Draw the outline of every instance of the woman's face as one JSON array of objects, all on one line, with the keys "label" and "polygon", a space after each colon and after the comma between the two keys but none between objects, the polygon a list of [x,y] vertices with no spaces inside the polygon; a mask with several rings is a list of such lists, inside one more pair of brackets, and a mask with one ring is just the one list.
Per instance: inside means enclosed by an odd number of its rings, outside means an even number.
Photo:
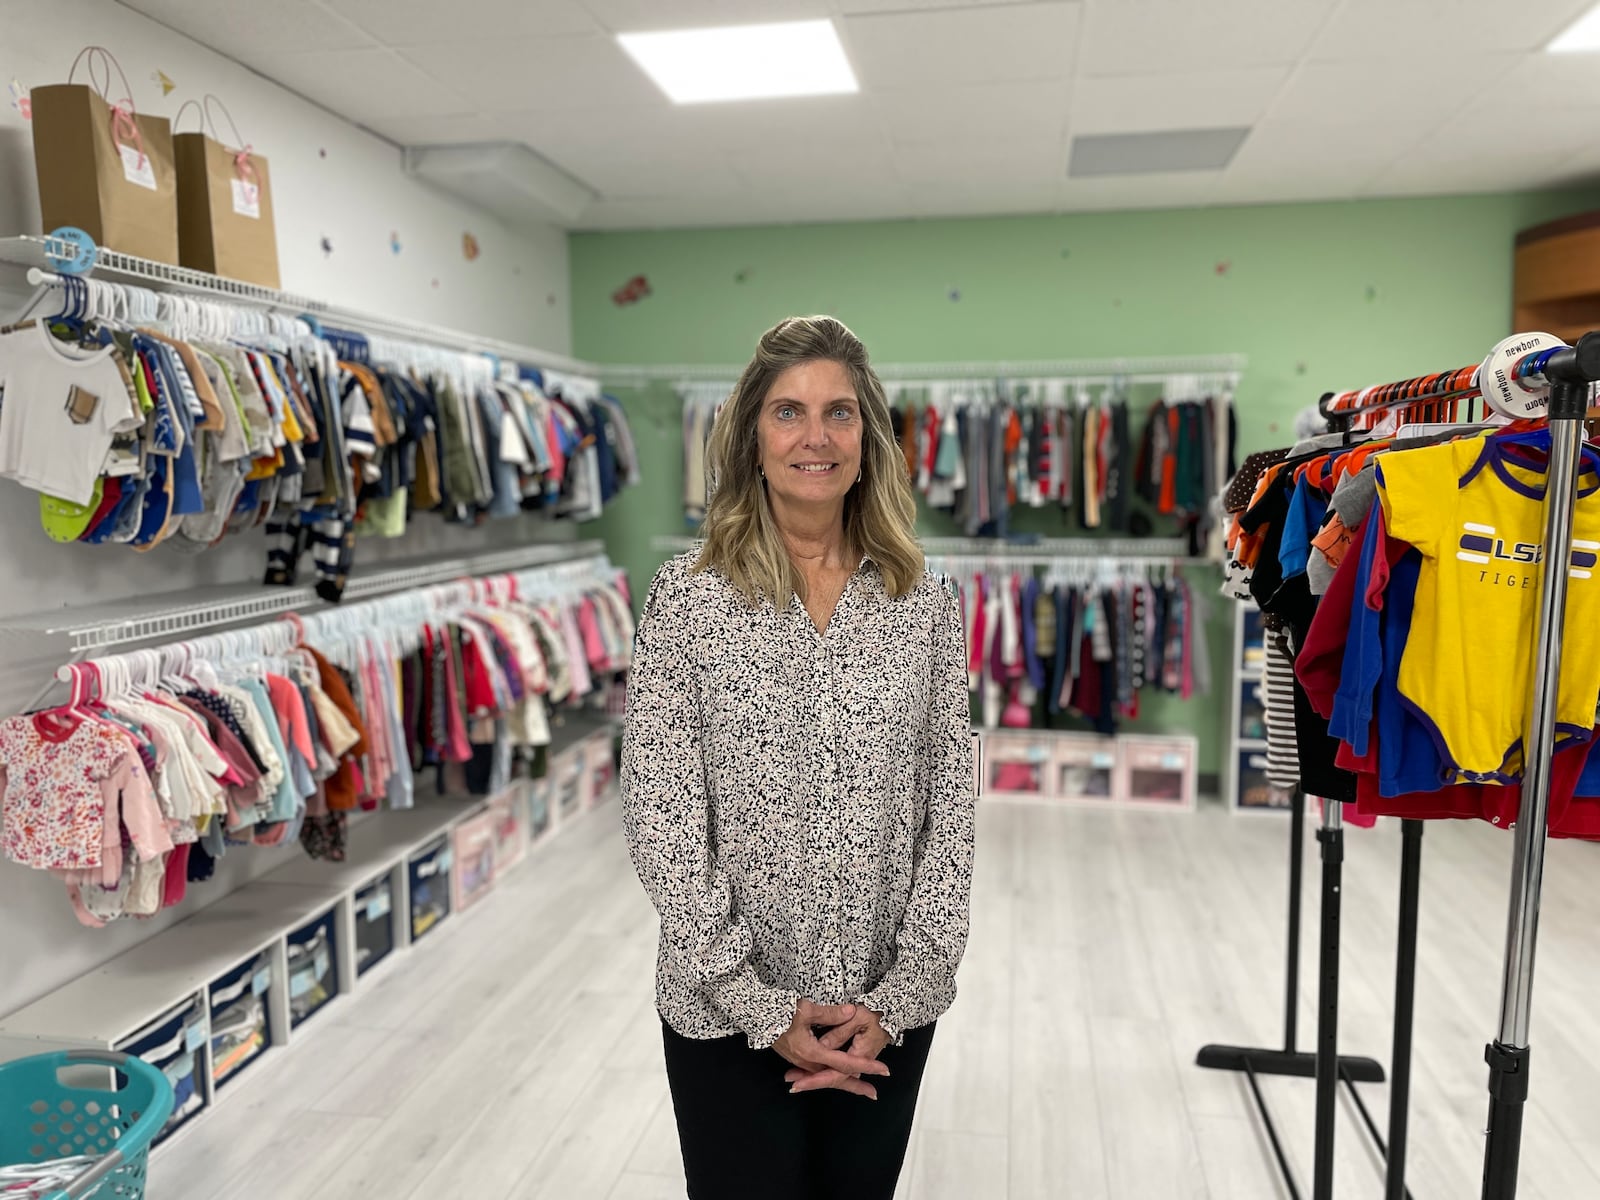
[{"label": "woman's face", "polygon": [[861,406],[846,368],[834,361],[813,361],[790,368],[777,377],[764,400],[758,423],[758,448],[769,494],[776,505],[811,509],[839,506],[859,477],[862,459],[863,421]]}]

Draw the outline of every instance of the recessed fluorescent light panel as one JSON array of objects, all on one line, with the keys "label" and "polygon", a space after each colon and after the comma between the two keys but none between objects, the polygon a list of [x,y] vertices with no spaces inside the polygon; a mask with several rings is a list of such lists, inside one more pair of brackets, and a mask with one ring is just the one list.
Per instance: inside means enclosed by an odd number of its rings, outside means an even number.
[{"label": "recessed fluorescent light panel", "polygon": [[1596,5],[1552,41],[1547,48],[1550,53],[1600,52],[1600,5]]},{"label": "recessed fluorescent light panel", "polygon": [[621,46],[676,104],[856,93],[860,88],[832,24],[829,20],[809,21],[618,35]]},{"label": "recessed fluorescent light panel", "polygon": [[1073,139],[1068,171],[1069,177],[1088,177],[1188,171],[1217,171],[1226,167],[1250,132],[1248,127],[1212,129],[1165,131],[1147,133],[1079,136]]}]

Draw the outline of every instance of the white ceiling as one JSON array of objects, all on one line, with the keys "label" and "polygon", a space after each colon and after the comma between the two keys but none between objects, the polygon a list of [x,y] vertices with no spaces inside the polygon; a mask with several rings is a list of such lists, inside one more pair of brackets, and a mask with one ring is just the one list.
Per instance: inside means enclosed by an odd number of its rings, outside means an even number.
[{"label": "white ceiling", "polygon": [[[596,194],[574,227],[601,229],[1156,207],[1527,189],[1600,177],[1600,55],[1549,57],[1540,48],[1593,3],[1587,0],[1194,0],[123,0],[399,145],[520,141]],[[832,17],[861,84],[860,95],[675,107],[616,45],[615,32]],[[1066,166],[1074,136],[1241,126],[1252,131],[1226,170],[1070,180]]]}]

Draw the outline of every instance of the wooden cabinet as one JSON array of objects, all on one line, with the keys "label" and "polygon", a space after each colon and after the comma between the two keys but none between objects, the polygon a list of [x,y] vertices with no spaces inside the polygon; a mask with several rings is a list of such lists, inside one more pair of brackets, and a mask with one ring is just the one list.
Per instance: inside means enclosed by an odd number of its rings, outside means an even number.
[{"label": "wooden cabinet", "polygon": [[1582,334],[1600,328],[1600,211],[1565,218],[1521,231],[1515,242],[1513,332],[1544,331],[1570,342]]}]

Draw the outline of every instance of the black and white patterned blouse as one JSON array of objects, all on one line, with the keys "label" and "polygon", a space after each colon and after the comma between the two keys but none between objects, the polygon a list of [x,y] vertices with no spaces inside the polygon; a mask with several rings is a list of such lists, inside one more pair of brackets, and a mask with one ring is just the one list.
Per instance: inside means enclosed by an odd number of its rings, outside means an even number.
[{"label": "black and white patterned blouse", "polygon": [[682,1036],[704,1039],[743,1033],[753,1048],[768,1048],[790,1025],[800,996],[822,1003],[861,1003],[882,1014],[891,1038],[934,1021],[950,1006],[966,940],[974,838],[973,762],[963,629],[958,603],[931,574],[899,600],[888,597],[876,566],[865,559],[846,587],[824,636],[795,596],[787,608],[750,607],[721,572],[692,572],[693,552],[664,564],[652,583],[638,631],[630,679],[621,773],[624,825],[635,867],[661,918],[656,1004],[664,1020]]}]

